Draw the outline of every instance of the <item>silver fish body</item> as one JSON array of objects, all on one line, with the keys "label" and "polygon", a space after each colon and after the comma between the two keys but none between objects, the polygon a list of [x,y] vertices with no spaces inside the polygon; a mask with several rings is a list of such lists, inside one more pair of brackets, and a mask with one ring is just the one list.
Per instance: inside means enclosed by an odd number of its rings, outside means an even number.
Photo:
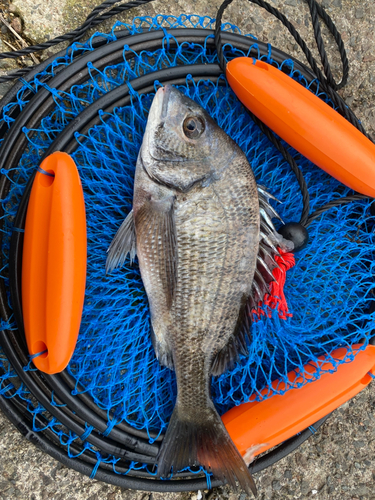
[{"label": "silver fish body", "polygon": [[170,86],[158,90],[152,105],[136,168],[133,209],[116,236],[109,250],[107,265],[110,270],[123,261],[127,252],[137,252],[141,274],[150,305],[153,341],[156,354],[161,364],[175,370],[178,390],[176,405],[158,457],[158,475],[168,476],[172,466],[175,471],[188,466],[202,465],[217,477],[235,486],[235,478],[248,493],[256,491],[253,480],[241,456],[229,436],[213,404],[210,394],[211,376],[220,374],[232,365],[240,352],[246,352],[245,335],[249,328],[249,304],[257,262],[260,234],[260,212],[257,186],[250,166],[243,152],[224,132],[201,107]]}]

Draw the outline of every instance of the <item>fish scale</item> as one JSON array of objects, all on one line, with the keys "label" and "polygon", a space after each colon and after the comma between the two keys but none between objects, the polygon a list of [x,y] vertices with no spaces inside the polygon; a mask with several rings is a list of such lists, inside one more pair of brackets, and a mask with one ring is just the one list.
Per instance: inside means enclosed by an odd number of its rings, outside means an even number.
[{"label": "fish scale", "polygon": [[[191,203],[176,207],[175,212],[178,247],[178,265],[176,295],[172,305],[171,314],[174,319],[179,317],[178,330],[172,337],[173,342],[177,345],[182,337],[182,342],[189,342],[189,336],[197,337],[197,321],[203,333],[208,328],[212,307],[212,293],[217,289],[219,282],[219,277],[212,266],[212,262],[218,263],[223,261],[223,251],[218,252],[213,238],[208,238],[204,235],[212,235],[213,225],[219,226],[220,219],[214,212],[214,217],[210,218],[206,210],[202,210],[193,197]],[[211,190],[208,190],[209,201],[213,201]],[[180,274],[184,279],[179,279]]]},{"label": "fish scale", "polygon": [[[220,200],[225,207],[227,220],[231,221],[232,231],[228,231],[228,243],[227,268],[222,270],[224,281],[217,301],[220,305],[217,309],[217,329],[220,333],[217,338],[218,348],[223,347],[220,343],[228,339],[228,332],[233,330],[234,326],[227,323],[237,321],[240,298],[235,292],[234,281],[242,280],[242,289],[244,294],[249,295],[255,265],[254,254],[252,262],[244,261],[245,267],[241,262],[247,249],[257,248],[259,218],[255,209],[258,201],[255,183],[250,182],[252,174],[247,162],[239,160],[233,163],[216,189],[220,195]],[[246,228],[253,224],[256,228],[252,242],[246,239]],[[238,178],[244,178],[249,181],[242,186],[238,184],[234,186],[232,181],[233,177]],[[230,320],[226,318],[230,312]]]}]

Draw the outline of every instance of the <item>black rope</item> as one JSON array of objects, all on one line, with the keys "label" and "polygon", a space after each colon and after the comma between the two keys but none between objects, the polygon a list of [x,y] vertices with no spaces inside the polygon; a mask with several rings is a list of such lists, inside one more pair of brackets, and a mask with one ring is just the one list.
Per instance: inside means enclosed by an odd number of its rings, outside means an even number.
[{"label": "black rope", "polygon": [[51,47],[63,42],[72,40],[74,42],[78,41],[85,35],[87,31],[111,17],[115,15],[119,14],[132,8],[142,6],[154,0],[135,0],[115,7],[107,12],[100,15],[98,14],[101,12],[118,1],[119,0],[107,0],[93,10],[82,25],[74,30],[50,40],[37,45],[27,47],[20,50],[0,53],[0,59],[15,58],[28,55]]},{"label": "black rope", "polygon": [[[319,40],[318,47],[320,54],[324,56],[324,61],[322,60],[323,67],[327,66],[328,74],[331,74],[328,61],[324,47],[323,41],[321,37],[317,14],[321,16],[337,42],[343,64],[343,77],[340,86],[345,85],[348,75],[349,66],[344,46],[341,37],[327,13],[317,4],[316,0],[305,0],[314,14],[312,18],[316,39]],[[283,23],[302,50],[308,62],[314,73],[322,84],[325,91],[329,86],[328,81],[318,66],[317,62],[305,42],[289,20],[277,9],[273,7],[264,0],[247,0],[263,8]],[[215,37],[220,65],[225,72],[226,62],[223,53],[220,34],[221,30],[222,18],[223,13],[227,7],[231,4],[233,0],[224,0],[218,11],[216,20]]]},{"label": "black rope", "polygon": [[0,77],[0,83],[2,83],[14,80],[22,77],[29,73],[29,71],[35,68],[37,66],[29,66],[29,67],[22,69],[17,70],[6,75]]},{"label": "black rope", "polygon": [[73,43],[80,40],[85,33],[91,28],[95,25],[94,20],[98,17],[100,13],[106,9],[111,7],[112,5],[118,1],[119,0],[107,0],[93,9],[87,17],[81,27],[85,30],[82,34],[78,34],[74,39],[73,37]]},{"label": "black rope", "polygon": [[[78,41],[86,34],[88,30],[92,28],[113,16],[121,13],[134,7],[138,7],[145,4],[149,3],[154,0],[136,0],[117,6],[101,15],[98,14],[118,1],[119,0],[108,0],[93,9],[82,25],[74,30],[43,43],[16,51],[12,51],[0,53],[0,59],[9,58],[16,58],[36,52],[44,50],[63,42],[71,40],[73,43]],[[37,66],[30,66],[26,69],[21,69],[0,77],[0,84],[23,76],[36,67]]]},{"label": "black rope", "polygon": [[[332,20],[322,7],[314,0],[305,0],[309,7],[316,41],[324,71],[324,75],[320,69],[317,62],[299,33],[283,14],[264,0],[247,0],[263,8],[282,22],[289,31],[304,53],[309,64],[320,83],[323,90],[327,95],[339,113],[368,138],[371,140],[356,116],[335,91],[343,87],[347,82],[349,71],[349,65],[343,41]],[[310,224],[313,219],[309,218],[309,196],[306,182],[294,159],[282,144],[277,136],[250,111],[250,116],[289,164],[296,177],[300,187],[303,201],[303,207],[300,221],[302,225]],[[332,74],[320,29],[319,18],[324,22],[336,41],[342,62],[343,71],[341,82],[337,84]],[[224,55],[221,30],[223,13],[233,0],[224,0],[219,9],[217,15],[215,29],[215,42],[220,66],[225,74],[227,61]],[[337,199],[332,205],[328,204],[314,213],[314,219],[324,211],[339,204]],[[353,200],[368,197],[356,194],[350,197],[342,198],[340,203],[346,203]]]},{"label": "black rope", "polygon": [[289,164],[297,179],[302,195],[303,203],[303,207],[301,217],[299,223],[305,226],[307,222],[309,215],[310,207],[309,198],[309,194],[306,182],[303,175],[301,171],[298,167],[294,159],[287,149],[283,146],[281,142],[267,126],[257,117],[249,110],[247,108],[247,112],[255,123],[271,142],[278,150]]},{"label": "black rope", "polygon": [[[348,80],[349,68],[349,64],[343,42],[341,36],[329,15],[326,12],[315,0],[306,0],[309,6],[311,15],[315,38],[328,84],[333,89],[337,90],[345,86]],[[337,84],[331,72],[331,70],[320,29],[318,16],[322,19],[333,36],[338,47],[343,67],[343,73],[340,84]]]},{"label": "black rope", "polygon": [[322,206],[315,211],[308,217],[305,227],[308,227],[311,223],[311,222],[317,218],[323,213],[328,210],[334,207],[349,203],[357,200],[366,199],[370,198],[368,196],[358,193],[352,195],[340,198],[333,200]]}]

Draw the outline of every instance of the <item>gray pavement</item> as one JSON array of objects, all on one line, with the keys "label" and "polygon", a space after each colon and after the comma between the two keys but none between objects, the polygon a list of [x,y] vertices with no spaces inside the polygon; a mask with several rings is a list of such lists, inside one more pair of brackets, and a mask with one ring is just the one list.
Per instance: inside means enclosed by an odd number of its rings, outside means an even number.
[{"label": "gray pavement", "polygon": [[[338,409],[319,431],[293,453],[272,467],[255,476],[260,500],[303,499],[336,500],[375,500],[375,385],[374,383],[355,398]],[[182,500],[203,498],[229,500],[245,500],[245,494],[227,487],[215,489],[211,492],[172,494],[151,494],[122,489],[87,478],[65,467],[33,446],[0,414],[0,499],[65,500],[121,500]],[[323,4],[342,33],[351,67],[349,83],[340,93],[355,112],[371,135],[375,138],[375,0],[323,0]],[[15,17],[20,17],[23,35],[29,42],[45,40],[79,25],[96,4],[97,0],[16,0],[12,3],[0,2],[9,21],[9,8]],[[239,25],[244,32],[249,32],[304,61],[304,57],[285,28],[263,10],[242,0],[235,0],[227,11],[225,19]],[[158,0],[119,18],[126,21],[136,15],[195,13],[214,17],[221,0],[176,0]],[[307,5],[301,0],[268,0],[272,4],[279,8],[295,25],[310,47],[314,46]],[[336,75],[340,65],[331,37],[327,36],[326,46]],[[0,74],[17,66],[13,62],[0,62]],[[9,41],[7,30],[1,29],[1,35],[5,41]],[[112,20],[101,27],[101,31],[110,28]],[[4,93],[9,85],[0,85],[0,94]],[[6,50],[5,43],[1,42],[0,50]],[[24,64],[32,64],[27,59]]]}]

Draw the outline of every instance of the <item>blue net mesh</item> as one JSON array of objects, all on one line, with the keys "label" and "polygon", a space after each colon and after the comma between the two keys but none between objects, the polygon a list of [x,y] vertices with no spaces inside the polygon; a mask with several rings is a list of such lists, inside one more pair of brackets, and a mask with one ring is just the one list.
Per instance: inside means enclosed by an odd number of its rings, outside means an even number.
[{"label": "blue net mesh", "polygon": [[[121,223],[131,209],[135,166],[154,92],[141,96],[133,92],[131,105],[114,109],[111,113],[100,112],[100,123],[89,130],[85,136],[76,133],[78,146],[73,156],[79,170],[84,191],[87,214],[88,249],[87,287],[81,328],[76,348],[68,369],[77,382],[75,394],[83,388],[108,415],[108,426],[123,420],[138,429],[159,433],[165,430],[174,405],[176,393],[175,374],[156,361],[150,338],[148,303],[137,264],[130,266],[128,262],[109,276],[105,276],[106,250]],[[318,362],[317,379],[324,370],[317,358],[324,354],[334,367],[351,360],[356,352],[350,347],[361,339],[365,348],[374,325],[374,314],[369,312],[374,290],[373,276],[374,220],[369,211],[369,201],[362,200],[328,210],[309,227],[310,245],[296,256],[296,267],[288,271],[285,292],[292,317],[282,321],[277,314],[265,315],[252,326],[253,341],[249,347],[250,356],[241,358],[233,370],[213,380],[211,393],[220,414],[245,401],[267,398],[284,391],[284,385],[271,386],[272,381],[288,382],[287,373],[298,368],[303,375],[303,365],[311,361]],[[96,34],[84,45],[76,43],[17,93],[17,100],[4,108],[3,121],[10,126],[13,120],[10,115],[13,106],[26,106],[25,91],[31,87],[35,92],[44,87],[54,96],[55,108],[34,130],[23,129],[28,141],[28,146],[16,170],[0,172],[11,177],[11,188],[7,197],[1,201],[4,212],[3,256],[7,262],[14,217],[27,180],[54,139],[78,113],[107,92],[136,77],[166,67],[184,64],[217,62],[216,54],[206,50],[206,46],[188,43],[170,49],[166,35],[163,48],[154,52],[143,51],[120,63],[100,71],[90,64],[90,79],[64,93],[49,87],[44,77],[54,75],[72,62],[76,50],[92,51],[96,36],[106,37],[107,42],[116,40],[116,29],[125,28],[134,33],[147,29],[166,27],[213,27],[213,20],[196,16],[159,16],[155,18],[136,18],[131,26],[117,23],[109,35]],[[218,123],[242,148],[253,168],[257,181],[284,203],[276,207],[284,221],[293,221],[303,208],[297,181],[289,166],[254,124],[222,76],[216,84],[205,80],[197,82],[188,77],[186,83],[178,88],[204,107]],[[99,450],[85,441],[92,428],[79,438],[49,415],[31,396],[26,386],[19,383],[3,354],[0,361],[3,371],[2,393],[25,400],[32,415],[44,415],[47,428],[52,429],[71,457],[70,444],[78,440],[100,460],[116,465],[117,459],[111,456],[101,457]],[[301,157],[298,162],[307,182],[313,210],[338,197],[350,194],[350,190]],[[308,82],[294,69],[292,60],[283,62],[291,77],[308,87]],[[348,354],[342,361],[330,355],[335,348],[348,346]],[[224,48],[229,58],[245,54],[228,45]],[[226,23],[224,29],[239,33],[238,27]],[[145,465],[132,463],[130,468],[146,469]],[[263,59],[272,62],[272,48]],[[2,276],[7,279],[7,263],[2,270]],[[44,430],[34,421],[35,431]],[[308,379],[298,382],[299,386],[312,380]],[[155,81],[155,92],[160,85]],[[34,369],[32,363],[25,369]]]}]

